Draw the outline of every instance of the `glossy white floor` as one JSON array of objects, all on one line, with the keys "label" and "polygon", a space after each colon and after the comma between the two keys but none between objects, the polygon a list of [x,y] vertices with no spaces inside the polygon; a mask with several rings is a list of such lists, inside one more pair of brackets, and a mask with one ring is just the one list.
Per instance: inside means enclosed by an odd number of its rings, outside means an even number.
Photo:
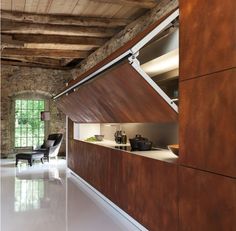
[{"label": "glossy white floor", "polygon": [[65,160],[52,160],[47,164],[35,163],[31,168],[25,163],[20,163],[16,169],[14,160],[1,160],[1,231],[62,231],[135,231],[139,229],[118,213],[105,202],[99,202],[93,194],[76,180],[72,175],[66,173],[66,165]]}]

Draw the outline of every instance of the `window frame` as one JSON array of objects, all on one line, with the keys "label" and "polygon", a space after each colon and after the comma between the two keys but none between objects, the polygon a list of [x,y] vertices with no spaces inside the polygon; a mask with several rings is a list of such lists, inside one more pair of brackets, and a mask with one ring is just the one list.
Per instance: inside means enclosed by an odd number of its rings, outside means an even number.
[{"label": "window frame", "polygon": [[[21,147],[15,147],[15,129],[16,131],[15,122],[15,112],[16,114],[15,108],[16,100],[43,100],[44,102],[44,110],[46,111],[50,111],[49,108],[49,100],[47,96],[35,93],[23,93],[21,94],[16,95],[18,96],[13,97],[12,108],[12,129],[11,128],[12,133],[11,138],[12,136],[12,143],[11,145],[14,151],[18,152],[21,150],[32,150],[33,146]],[[44,140],[46,136],[47,136],[49,128],[49,121],[44,121]]]}]

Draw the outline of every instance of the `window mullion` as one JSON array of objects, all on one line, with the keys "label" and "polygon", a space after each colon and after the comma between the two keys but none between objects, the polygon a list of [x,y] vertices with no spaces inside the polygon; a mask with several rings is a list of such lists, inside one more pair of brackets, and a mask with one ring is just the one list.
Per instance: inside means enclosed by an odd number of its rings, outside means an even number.
[{"label": "window mullion", "polygon": [[[18,124],[17,127],[15,126],[15,147],[28,147],[34,145],[39,145],[39,142],[41,142],[41,134],[43,131],[43,136],[44,138],[45,126],[41,126],[41,124],[39,113],[44,110],[45,104],[43,100],[35,100],[25,99],[19,100],[18,98],[15,102],[15,121],[14,125]],[[42,125],[45,125],[44,122]]]}]

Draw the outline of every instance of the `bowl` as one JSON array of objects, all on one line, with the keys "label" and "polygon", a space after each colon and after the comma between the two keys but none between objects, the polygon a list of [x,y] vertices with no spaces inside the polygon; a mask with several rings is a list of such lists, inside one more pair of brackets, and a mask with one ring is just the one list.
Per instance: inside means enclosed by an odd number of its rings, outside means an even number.
[{"label": "bowl", "polygon": [[104,135],[95,135],[96,140],[99,141],[103,141]]},{"label": "bowl", "polygon": [[179,155],[179,144],[171,144],[173,145],[169,145],[167,146],[169,150],[173,152],[175,155]]}]

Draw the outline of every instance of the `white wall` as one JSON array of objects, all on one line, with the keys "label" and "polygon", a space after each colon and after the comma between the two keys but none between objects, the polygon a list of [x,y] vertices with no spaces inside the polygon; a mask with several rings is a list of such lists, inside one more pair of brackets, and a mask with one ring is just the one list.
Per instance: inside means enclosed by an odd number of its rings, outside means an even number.
[{"label": "white wall", "polygon": [[99,135],[100,133],[100,124],[84,124],[74,123],[74,139],[80,140],[84,140],[95,135]]},{"label": "white wall", "polygon": [[158,147],[167,148],[167,145],[172,144],[177,144],[178,142],[178,123],[172,122],[174,123],[125,123],[117,124],[117,126],[116,127],[114,123],[112,126],[107,126],[107,124],[101,124],[101,132],[104,136],[104,139],[109,140],[114,140],[114,134],[116,130],[120,130],[125,131],[128,139],[131,138],[135,137],[136,134],[139,134],[147,138],[153,142],[153,147]]}]

